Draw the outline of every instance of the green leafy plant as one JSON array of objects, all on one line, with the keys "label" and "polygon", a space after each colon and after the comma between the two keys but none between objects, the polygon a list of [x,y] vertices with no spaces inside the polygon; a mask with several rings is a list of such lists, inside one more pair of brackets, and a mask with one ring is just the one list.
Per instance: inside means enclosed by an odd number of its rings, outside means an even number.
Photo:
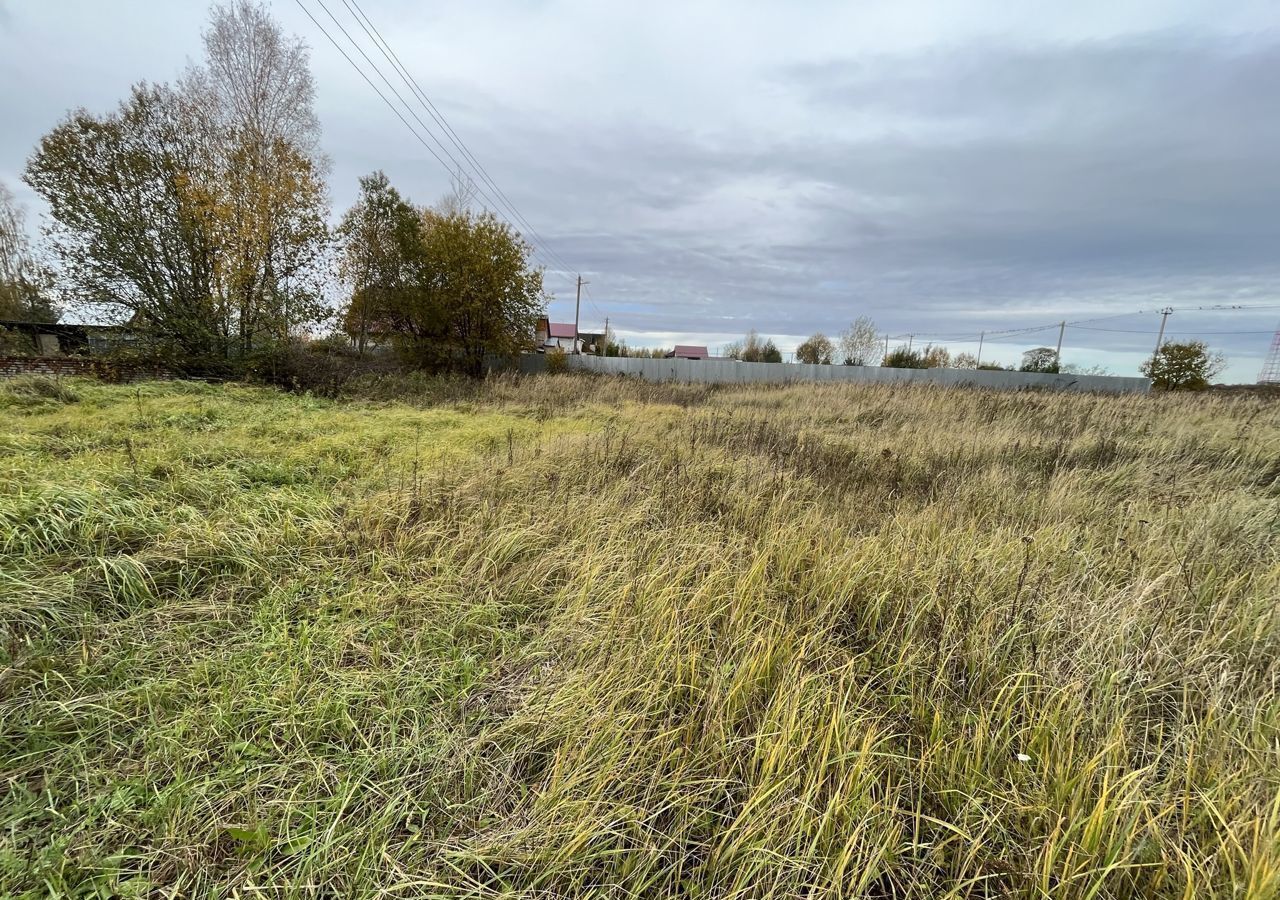
[{"label": "green leafy plant", "polygon": [[563,373],[568,370],[568,354],[562,349],[557,347],[550,350],[546,353],[547,367],[548,373],[555,374]]},{"label": "green leafy plant", "polygon": [[798,346],[795,352],[795,357],[797,362],[808,364],[819,364],[828,365],[832,363],[832,359],[837,349],[831,340],[821,333],[816,333]]},{"label": "green leafy plant", "polygon": [[895,368],[918,369],[928,368],[924,355],[921,351],[910,349],[906,347],[898,347],[885,356],[881,363],[882,367]]},{"label": "green leafy plant", "polygon": [[1204,341],[1166,342],[1154,356],[1143,363],[1140,369],[1143,375],[1151,379],[1153,388],[1168,391],[1202,391],[1207,389],[1211,380],[1225,367],[1225,358],[1220,354],[1211,353]]},{"label": "green leafy plant", "polygon": [[1026,372],[1055,374],[1059,372],[1059,364],[1056,351],[1052,348],[1040,347],[1023,352],[1019,371]]}]

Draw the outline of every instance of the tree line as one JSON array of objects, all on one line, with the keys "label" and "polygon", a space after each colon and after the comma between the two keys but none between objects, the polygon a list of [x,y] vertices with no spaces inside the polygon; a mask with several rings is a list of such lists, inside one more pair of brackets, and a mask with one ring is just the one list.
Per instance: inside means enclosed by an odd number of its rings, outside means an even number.
[{"label": "tree line", "polygon": [[[27,320],[56,318],[63,303],[146,336],[148,351],[191,368],[238,370],[290,347],[334,320],[361,353],[375,347],[394,350],[413,364],[478,372],[485,353],[511,352],[528,341],[547,300],[530,245],[506,222],[471,209],[464,189],[434,207],[412,205],[378,172],[360,180],[360,200],[330,229],[330,205],[308,49],[300,39],[285,34],[263,5],[244,0],[213,5],[203,38],[204,56],[171,84],[139,82],[115,110],[102,115],[76,108],[42,138],[29,159],[22,178],[48,205],[47,250],[54,267],[35,266],[12,196],[0,196],[8,221],[0,221],[0,300],[4,314]],[[337,305],[331,295],[335,273],[344,287]]]},{"label": "tree line", "polygon": [[[973,354],[966,352],[953,354],[944,346],[929,344],[917,349],[908,346],[882,350],[884,340],[869,317],[861,316],[833,340],[819,331],[805,339],[795,350],[795,361],[802,364],[821,365],[840,364],[854,366],[878,365],[883,367],[919,369],[938,368],[974,369],[1059,374],[1109,375],[1114,374],[1102,366],[1083,367],[1062,364],[1055,348],[1038,347],[1023,352],[1020,366],[1007,368],[991,362],[983,363]],[[1152,380],[1153,387],[1163,390],[1205,390],[1225,366],[1225,358],[1200,341],[1164,342],[1157,351],[1140,365],[1140,372]],[[782,355],[771,338],[762,337],[753,329],[744,339],[726,345],[721,352],[725,356],[748,362],[782,362]]]}]

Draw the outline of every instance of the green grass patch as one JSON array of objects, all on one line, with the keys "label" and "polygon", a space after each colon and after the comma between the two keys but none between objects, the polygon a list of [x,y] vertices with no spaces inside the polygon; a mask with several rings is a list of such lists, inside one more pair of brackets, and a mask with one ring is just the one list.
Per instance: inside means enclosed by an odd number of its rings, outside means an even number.
[{"label": "green grass patch", "polygon": [[864,386],[708,388],[565,376],[477,383],[369,383],[362,398],[329,401],[236,385],[0,385],[0,897],[107,897],[1273,897],[1280,889],[1280,407],[1262,398],[1109,397]]}]

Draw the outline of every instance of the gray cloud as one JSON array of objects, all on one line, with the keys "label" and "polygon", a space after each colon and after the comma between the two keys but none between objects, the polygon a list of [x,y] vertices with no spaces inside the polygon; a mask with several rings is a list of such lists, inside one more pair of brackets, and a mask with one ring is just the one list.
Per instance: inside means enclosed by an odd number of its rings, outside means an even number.
[{"label": "gray cloud", "polygon": [[[834,329],[865,308],[894,330],[957,331],[976,322],[998,329],[1062,314],[1073,318],[1164,305],[1278,301],[1280,169],[1273,163],[1280,141],[1280,45],[1272,41],[1212,41],[1162,34],[1076,46],[1006,47],[990,44],[909,55],[789,67],[775,77],[814,119],[811,133],[736,134],[715,145],[676,134],[625,138],[628,145],[599,153],[601,160],[625,157],[634,188],[611,185],[627,219],[653,225],[590,255],[665,282],[668,293],[652,302],[673,327],[695,331],[706,315],[689,299],[711,284],[713,297],[765,330],[801,335],[815,328]],[[1273,313],[1197,319],[1205,330],[1265,329]],[[765,224],[730,212],[759,185],[772,185],[776,197],[747,205]],[[1265,338],[1214,336],[1233,353],[1259,353]],[[1093,334],[1102,346],[1145,342],[1137,337]],[[591,174],[607,185],[613,168]],[[673,240],[685,220],[697,227]]]}]

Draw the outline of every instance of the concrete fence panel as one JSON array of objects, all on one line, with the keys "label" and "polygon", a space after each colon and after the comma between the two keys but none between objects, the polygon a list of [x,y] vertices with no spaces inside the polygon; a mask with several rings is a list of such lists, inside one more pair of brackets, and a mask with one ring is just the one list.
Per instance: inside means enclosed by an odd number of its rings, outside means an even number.
[{"label": "concrete fence panel", "polygon": [[951,369],[900,369],[877,367],[795,364],[747,363],[730,360],[699,360],[582,356],[567,357],[570,368],[600,373],[634,375],[650,381],[675,381],[705,383],[784,383],[788,382],[911,383],[951,386],[965,385],[1010,390],[1033,388],[1120,393],[1148,393],[1151,384],[1147,378]]}]

